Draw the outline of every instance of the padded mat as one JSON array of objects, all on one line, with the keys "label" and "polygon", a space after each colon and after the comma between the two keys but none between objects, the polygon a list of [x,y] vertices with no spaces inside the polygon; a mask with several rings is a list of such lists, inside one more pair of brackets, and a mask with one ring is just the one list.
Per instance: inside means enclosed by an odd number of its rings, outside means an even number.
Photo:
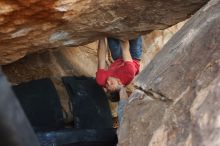
[{"label": "padded mat", "polygon": [[117,138],[116,131],[115,129],[98,129],[100,130],[94,129],[62,129],[64,130],[50,131],[38,132],[37,134],[39,141],[40,139],[41,146],[116,146],[117,142]]},{"label": "padded mat", "polygon": [[63,118],[61,106],[58,95],[54,86],[51,80],[49,79],[41,79],[39,80],[35,80],[25,83],[23,83],[19,85],[13,86],[13,89],[25,112],[28,118],[35,130],[38,129],[53,129],[60,128],[64,127],[64,120]]},{"label": "padded mat", "polygon": [[106,95],[100,86],[97,85],[95,80],[94,78],[78,77],[63,77],[62,79],[70,97],[70,100],[72,104],[74,116],[74,128],[89,129],[107,128],[111,128],[112,126],[112,118],[111,113]]}]

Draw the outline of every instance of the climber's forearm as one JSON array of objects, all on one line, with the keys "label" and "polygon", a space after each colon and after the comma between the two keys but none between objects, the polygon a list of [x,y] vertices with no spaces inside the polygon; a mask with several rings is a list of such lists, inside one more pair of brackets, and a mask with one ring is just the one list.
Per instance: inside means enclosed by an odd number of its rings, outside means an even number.
[{"label": "climber's forearm", "polygon": [[129,48],[130,48],[129,43],[129,41],[120,41],[120,43],[122,51],[122,57],[124,61],[132,61],[132,59]]},{"label": "climber's forearm", "polygon": [[98,49],[98,68],[101,69],[105,69],[106,65],[106,60],[105,62],[107,52],[107,48],[105,42],[105,38],[99,40]]}]

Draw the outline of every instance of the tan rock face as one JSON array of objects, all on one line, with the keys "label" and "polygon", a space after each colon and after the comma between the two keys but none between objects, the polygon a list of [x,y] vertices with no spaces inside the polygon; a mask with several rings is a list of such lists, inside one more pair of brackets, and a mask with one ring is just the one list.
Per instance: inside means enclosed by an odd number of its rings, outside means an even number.
[{"label": "tan rock face", "polygon": [[81,46],[73,48],[67,48],[59,50],[53,51],[49,51],[32,54],[29,55],[11,64],[6,65],[2,66],[3,71],[7,76],[9,80],[12,84],[20,84],[18,83],[44,78],[60,78],[63,76],[84,76],[95,77],[95,73],[97,69],[97,42],[95,42],[85,46]]},{"label": "tan rock face", "polygon": [[0,3],[0,64],[6,64],[14,61],[26,55],[40,50],[58,48],[66,46],[75,46],[91,42],[102,36],[129,37],[134,37],[140,32],[145,33],[157,29],[163,29],[187,18],[209,0],[187,0],[183,2],[174,0],[166,1],[158,0],[154,1],[138,0],[135,1],[131,0],[98,0],[94,1],[88,0],[52,0],[48,1],[36,0],[14,1],[2,0]]},{"label": "tan rock face", "polygon": [[[94,77],[97,69],[97,55],[98,41],[82,46],[67,48],[60,49],[51,51],[45,51],[32,54],[28,55],[25,57],[13,63],[7,65],[3,65],[3,70],[6,74],[10,82],[14,84],[18,84],[22,82],[44,78],[59,78],[63,76],[87,76]],[[163,46],[171,37],[174,34],[180,29],[185,22],[185,21],[176,25],[164,30],[157,30],[150,33],[142,36],[143,42],[142,47],[143,45],[143,53],[141,63],[142,68],[147,65],[160,50]]]},{"label": "tan rock face", "polygon": [[220,113],[219,109],[220,69],[220,21],[220,0],[212,0],[191,18],[169,41],[146,68],[141,73],[134,83],[139,87],[141,91],[137,90],[138,94],[131,95],[125,113],[123,122],[119,132],[119,145],[131,146],[135,145],[142,146],[208,146],[216,146],[220,145],[219,117]]}]

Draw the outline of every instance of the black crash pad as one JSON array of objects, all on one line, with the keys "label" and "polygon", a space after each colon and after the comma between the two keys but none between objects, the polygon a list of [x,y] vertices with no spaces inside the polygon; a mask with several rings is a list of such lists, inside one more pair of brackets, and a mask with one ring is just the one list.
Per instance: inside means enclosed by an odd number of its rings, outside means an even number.
[{"label": "black crash pad", "polygon": [[111,112],[109,106],[108,100],[105,93],[101,87],[97,85],[95,80],[94,78],[80,77],[63,77],[62,79],[67,90],[72,104],[74,116],[74,128],[89,129],[98,129],[111,128],[112,126],[112,119]]},{"label": "black crash pad", "polygon": [[41,146],[116,146],[117,142],[117,138],[116,131],[115,129],[72,129],[64,129],[62,130],[51,131],[37,132],[37,134],[38,138],[41,144]]},{"label": "black crash pad", "polygon": [[25,83],[23,83],[19,85],[13,86],[13,89],[25,112],[28,118],[35,130],[38,129],[40,130],[45,129],[56,129],[63,128],[64,126],[64,121],[62,113],[62,110],[58,95],[54,86],[51,80],[49,79],[41,79],[39,80],[35,80]]}]

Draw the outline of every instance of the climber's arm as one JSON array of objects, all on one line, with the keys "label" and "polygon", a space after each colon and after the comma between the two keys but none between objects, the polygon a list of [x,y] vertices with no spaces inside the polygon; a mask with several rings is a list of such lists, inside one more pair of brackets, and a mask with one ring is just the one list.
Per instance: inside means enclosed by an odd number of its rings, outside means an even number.
[{"label": "climber's arm", "polygon": [[106,55],[108,50],[107,49],[105,41],[105,38],[99,40],[98,49],[98,69],[105,69],[106,65]]},{"label": "climber's arm", "polygon": [[126,41],[122,40],[121,39],[120,43],[122,51],[122,57],[124,61],[132,61],[132,59],[129,48],[130,48],[129,43],[129,42],[127,39]]}]

